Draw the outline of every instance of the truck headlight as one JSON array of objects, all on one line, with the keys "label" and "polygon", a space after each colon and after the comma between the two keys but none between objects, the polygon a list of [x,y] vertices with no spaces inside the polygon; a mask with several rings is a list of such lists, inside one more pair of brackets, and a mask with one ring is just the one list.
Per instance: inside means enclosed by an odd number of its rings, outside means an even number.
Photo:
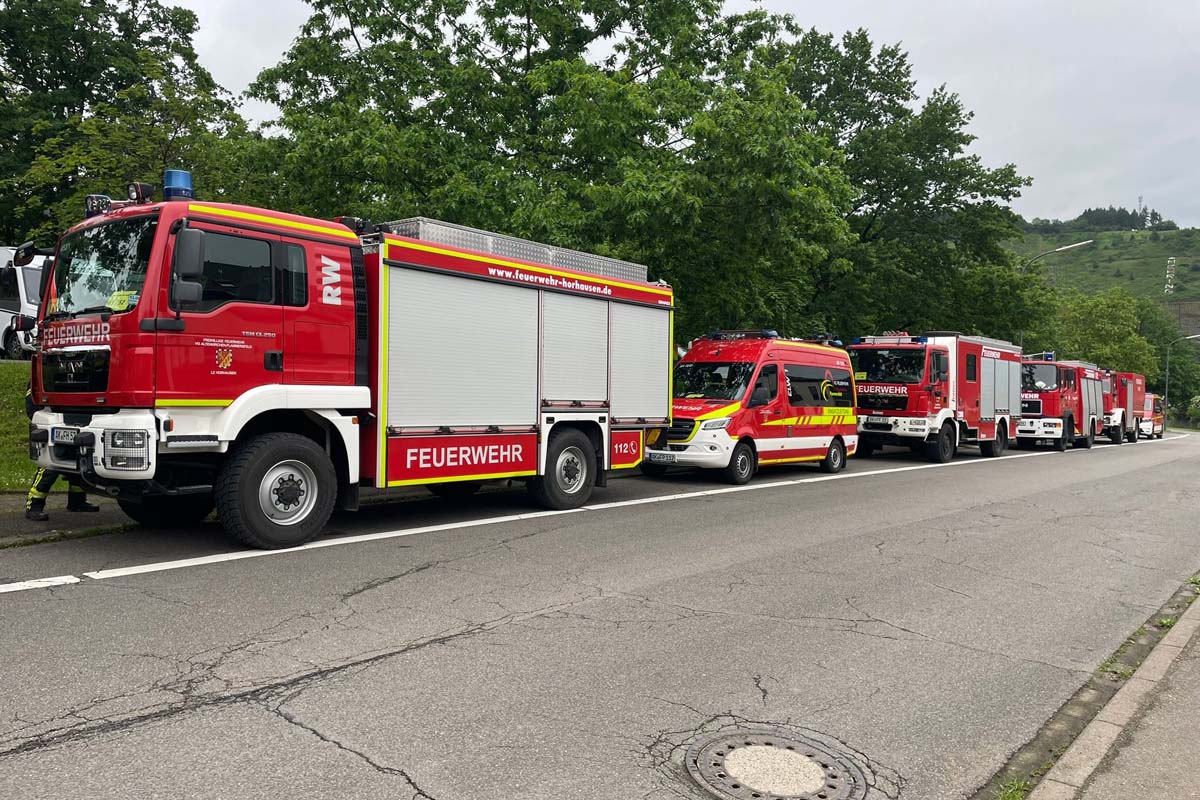
[{"label": "truck headlight", "polygon": [[105,432],[105,445],[104,460],[109,469],[139,471],[147,468],[149,461],[149,434],[142,430],[111,430]]},{"label": "truck headlight", "polygon": [[702,423],[701,428],[703,430],[719,430],[727,428],[732,423],[732,418],[726,417],[727,418],[722,418],[707,420]]}]

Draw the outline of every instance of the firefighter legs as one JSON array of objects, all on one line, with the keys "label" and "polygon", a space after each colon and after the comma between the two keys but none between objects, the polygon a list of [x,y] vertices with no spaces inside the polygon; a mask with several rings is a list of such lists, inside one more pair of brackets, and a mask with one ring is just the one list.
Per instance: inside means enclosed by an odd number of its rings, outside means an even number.
[{"label": "firefighter legs", "polygon": [[[45,511],[46,497],[62,473],[53,470],[39,469],[35,475],[27,497],[26,517],[33,521],[45,521],[49,518]],[[99,512],[99,507],[88,502],[86,492],[78,476],[68,475],[68,497],[67,510],[73,512]]]}]

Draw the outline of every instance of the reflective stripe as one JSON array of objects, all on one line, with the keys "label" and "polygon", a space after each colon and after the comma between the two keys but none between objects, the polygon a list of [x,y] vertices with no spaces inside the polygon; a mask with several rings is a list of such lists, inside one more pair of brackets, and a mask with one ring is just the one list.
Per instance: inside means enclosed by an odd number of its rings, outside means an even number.
[{"label": "reflective stripe", "polygon": [[156,407],[228,407],[233,401],[229,399],[156,399],[155,403]]},{"label": "reflective stripe", "polygon": [[261,223],[299,230],[321,233],[358,242],[358,235],[344,228],[335,228],[257,214],[198,204],[189,204],[189,211]]}]

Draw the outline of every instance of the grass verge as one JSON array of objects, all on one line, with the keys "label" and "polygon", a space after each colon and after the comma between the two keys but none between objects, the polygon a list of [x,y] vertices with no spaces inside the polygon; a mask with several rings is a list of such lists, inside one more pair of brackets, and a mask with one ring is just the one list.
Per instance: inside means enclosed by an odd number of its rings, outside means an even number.
[{"label": "grass verge", "polygon": [[29,361],[0,361],[0,491],[27,491],[35,469],[28,455],[28,419],[25,413],[25,393],[29,379]]}]

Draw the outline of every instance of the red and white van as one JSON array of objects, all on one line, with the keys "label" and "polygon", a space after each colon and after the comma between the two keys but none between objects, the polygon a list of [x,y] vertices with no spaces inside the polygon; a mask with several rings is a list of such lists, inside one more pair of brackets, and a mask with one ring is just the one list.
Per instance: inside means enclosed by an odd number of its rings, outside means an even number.
[{"label": "red and white van", "polygon": [[659,439],[647,448],[641,468],[648,475],[659,476],[672,465],[720,469],[733,484],[747,483],[761,466],[819,461],[822,471],[838,473],[857,446],[855,394],[849,356],[844,349],[815,342],[779,338],[774,331],[724,331],[696,340],[674,369],[673,421],[665,440]]},{"label": "red and white van", "polygon": [[1149,438],[1162,438],[1165,431],[1165,418],[1162,397],[1152,393],[1146,393],[1144,404],[1144,413],[1140,423],[1140,434]]}]

